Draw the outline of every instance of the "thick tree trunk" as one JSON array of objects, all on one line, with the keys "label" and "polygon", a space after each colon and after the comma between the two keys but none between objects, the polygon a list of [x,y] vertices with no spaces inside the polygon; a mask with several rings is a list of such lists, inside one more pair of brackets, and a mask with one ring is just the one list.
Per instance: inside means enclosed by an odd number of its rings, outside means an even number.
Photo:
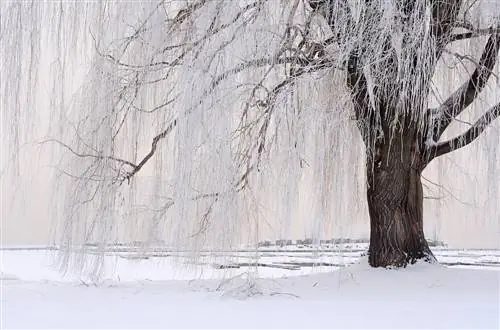
[{"label": "thick tree trunk", "polygon": [[418,162],[419,156],[411,142],[395,140],[389,145],[379,146],[374,161],[367,164],[368,182],[367,194],[371,228],[369,255],[369,264],[373,267],[404,267],[421,259],[428,261],[436,260],[429,248],[423,232],[423,193],[421,181],[421,169]]}]

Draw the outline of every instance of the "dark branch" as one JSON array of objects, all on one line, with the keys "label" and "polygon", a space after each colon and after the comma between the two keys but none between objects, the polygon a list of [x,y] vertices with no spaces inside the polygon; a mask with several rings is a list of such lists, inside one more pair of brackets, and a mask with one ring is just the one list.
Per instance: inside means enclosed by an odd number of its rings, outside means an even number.
[{"label": "dark branch", "polygon": [[438,141],[442,134],[451,123],[453,119],[462,113],[477,97],[485,87],[491,75],[497,60],[500,47],[500,34],[494,34],[489,37],[478,65],[468,81],[466,82],[456,91],[437,109],[429,110],[434,111],[441,117],[434,124],[434,130],[433,137],[434,141]]},{"label": "dark branch", "polygon": [[134,167],[132,171],[127,174],[123,179],[129,181],[135,174],[141,170],[141,169],[149,160],[155,153],[157,148],[157,144],[160,143],[158,142],[168,136],[177,124],[177,119],[174,119],[170,125],[163,131],[159,134],[154,137],[152,143],[151,148],[148,154],[143,158],[139,164]]},{"label": "dark branch", "polygon": [[356,50],[350,53],[347,65],[347,84],[351,91],[353,98],[355,109],[356,120],[362,120],[366,115],[363,110],[367,109],[368,95],[368,87],[366,78],[364,74],[361,66],[359,62],[359,54]]},{"label": "dark branch", "polygon": [[479,137],[484,131],[494,120],[500,116],[500,102],[491,108],[476,121],[473,126],[469,128],[466,132],[448,141],[442,142],[431,148],[429,153],[432,159],[448,153],[463,147],[469,144]]},{"label": "dark branch", "polygon": [[279,56],[267,57],[259,58],[250,60],[240,63],[234,67],[222,73],[214,78],[208,90],[210,92],[214,90],[221,82],[225,80],[229,77],[237,74],[245,70],[253,68],[257,68],[276,65],[287,64],[298,64],[303,66],[310,65],[316,65],[316,61],[295,56]]},{"label": "dark branch", "polygon": [[452,34],[450,42],[460,41],[461,40],[475,38],[483,36],[485,36],[493,34],[499,34],[500,32],[500,28],[494,28],[490,28],[473,30],[468,32]]}]

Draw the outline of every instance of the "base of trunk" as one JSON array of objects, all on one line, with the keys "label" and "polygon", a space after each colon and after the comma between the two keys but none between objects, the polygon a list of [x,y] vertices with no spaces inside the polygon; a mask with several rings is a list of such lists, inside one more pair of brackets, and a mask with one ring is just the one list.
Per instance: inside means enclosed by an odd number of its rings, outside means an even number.
[{"label": "base of trunk", "polygon": [[370,242],[369,252],[368,253],[370,266],[374,267],[395,268],[405,267],[410,264],[414,264],[418,261],[422,261],[431,263],[435,263],[436,260],[425,239],[421,242],[415,242],[416,244],[409,246],[399,248],[393,245],[382,245],[379,240],[375,242]]}]

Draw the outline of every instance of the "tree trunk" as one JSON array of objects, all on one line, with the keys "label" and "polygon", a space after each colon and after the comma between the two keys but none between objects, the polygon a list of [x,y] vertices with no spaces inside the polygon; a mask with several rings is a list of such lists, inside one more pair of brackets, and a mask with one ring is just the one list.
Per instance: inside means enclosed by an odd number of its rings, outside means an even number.
[{"label": "tree trunk", "polygon": [[369,255],[369,264],[373,267],[404,267],[421,259],[431,262],[435,260],[424,236],[423,227],[423,193],[421,179],[420,155],[412,142],[407,141],[403,138],[396,138],[391,142],[377,147],[373,162],[367,162],[368,185],[367,195],[371,227]]}]

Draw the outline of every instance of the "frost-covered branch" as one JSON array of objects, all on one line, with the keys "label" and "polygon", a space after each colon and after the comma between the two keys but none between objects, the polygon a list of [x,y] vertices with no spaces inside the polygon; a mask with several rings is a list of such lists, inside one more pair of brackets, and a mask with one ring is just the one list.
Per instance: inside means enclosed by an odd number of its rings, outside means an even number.
[{"label": "frost-covered branch", "polygon": [[436,145],[431,147],[429,153],[432,158],[435,158],[453,151],[463,147],[471,143],[480,136],[493,121],[500,116],[500,103],[498,103],[481,116],[466,132],[454,138],[447,141],[441,142]]},{"label": "frost-covered branch", "polygon": [[433,137],[434,141],[438,141],[442,134],[455,118],[463,112],[477,97],[485,87],[492,73],[493,68],[497,62],[500,46],[500,33],[490,36],[486,44],[478,65],[467,82],[466,82],[436,109],[430,109],[429,111],[439,116],[434,125],[434,130]]}]

